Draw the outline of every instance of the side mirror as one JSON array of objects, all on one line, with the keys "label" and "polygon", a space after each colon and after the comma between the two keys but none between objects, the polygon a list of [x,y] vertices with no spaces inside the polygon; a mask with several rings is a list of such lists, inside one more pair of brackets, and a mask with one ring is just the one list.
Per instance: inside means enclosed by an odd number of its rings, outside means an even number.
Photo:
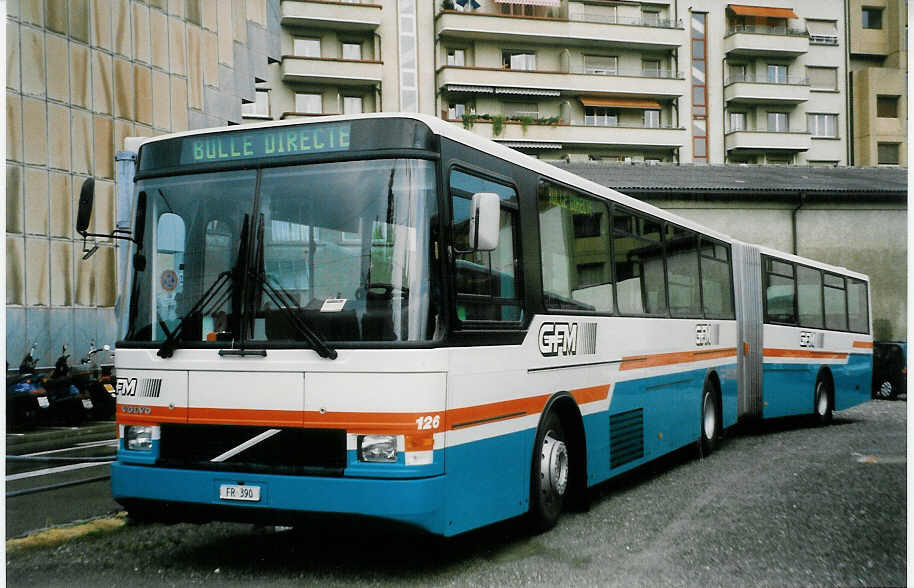
[{"label": "side mirror", "polygon": [[481,192],[473,194],[469,229],[472,248],[479,251],[491,251],[497,249],[499,238],[500,200],[497,194],[489,192]]},{"label": "side mirror", "polygon": [[77,233],[82,234],[86,233],[90,222],[94,199],[94,178],[89,177],[85,180],[81,188],[79,200],[76,227]]}]

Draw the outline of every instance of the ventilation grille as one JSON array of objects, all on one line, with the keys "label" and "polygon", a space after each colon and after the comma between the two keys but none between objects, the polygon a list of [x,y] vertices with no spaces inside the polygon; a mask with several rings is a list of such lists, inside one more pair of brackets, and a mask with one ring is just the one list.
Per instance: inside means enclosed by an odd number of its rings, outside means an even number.
[{"label": "ventilation grille", "polygon": [[638,409],[613,415],[610,418],[610,463],[612,469],[643,457],[644,453],[643,426],[643,409]]},{"label": "ventilation grille", "polygon": [[213,463],[213,459],[268,431],[269,427],[209,425],[186,425],[168,424],[161,428],[160,456],[156,464],[165,467],[269,474],[341,476],[346,464],[346,434],[344,430],[283,428],[277,433],[222,461]]}]

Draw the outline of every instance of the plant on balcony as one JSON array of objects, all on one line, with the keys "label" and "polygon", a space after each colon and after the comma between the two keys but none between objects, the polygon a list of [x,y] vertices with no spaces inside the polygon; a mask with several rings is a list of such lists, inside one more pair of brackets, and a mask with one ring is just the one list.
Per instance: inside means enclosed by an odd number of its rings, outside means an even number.
[{"label": "plant on balcony", "polygon": [[444,10],[455,10],[454,0],[442,0],[441,5],[441,9]]},{"label": "plant on balcony", "polygon": [[478,116],[477,114],[473,113],[464,113],[461,117],[464,129],[468,130],[472,129]]},{"label": "plant on balcony", "polygon": [[493,136],[498,136],[501,134],[505,120],[505,116],[501,114],[497,114],[492,116],[492,130]]},{"label": "plant on balcony", "polygon": [[514,118],[514,119],[521,124],[523,134],[526,135],[528,127],[531,123],[536,123],[539,119],[534,118],[526,115],[522,115]]}]

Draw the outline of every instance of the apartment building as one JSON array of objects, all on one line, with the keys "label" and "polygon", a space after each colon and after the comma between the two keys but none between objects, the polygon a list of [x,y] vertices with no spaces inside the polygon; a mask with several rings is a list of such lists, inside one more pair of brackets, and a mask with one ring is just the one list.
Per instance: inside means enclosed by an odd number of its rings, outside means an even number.
[{"label": "apartment building", "polygon": [[[903,144],[903,120],[890,129],[877,113],[890,111],[889,100],[870,97],[883,82],[882,70],[895,63],[903,84],[903,64],[898,23],[904,11],[902,0],[866,1],[867,7],[884,4],[885,42],[862,36],[854,41],[856,27],[863,36],[875,30],[862,24],[863,0],[758,0],[746,5],[714,0],[654,0],[637,2],[601,0],[281,0],[282,58],[259,89],[257,102],[245,106],[245,119],[294,117],[354,112],[417,111],[442,117],[489,138],[544,159],[658,163],[849,165],[854,158],[851,137],[874,136],[871,163],[876,164],[877,143]],[[856,94],[875,122],[857,131],[847,82],[849,50],[852,67],[859,69]],[[897,112],[904,112],[904,94],[894,81],[885,95],[898,97]]]},{"label": "apartment building", "polygon": [[849,41],[849,92],[851,96],[851,109],[854,114],[851,132],[853,147],[851,164],[860,166],[905,164],[907,158],[906,132],[907,128],[906,65],[907,61],[906,26],[907,18],[906,3],[902,0],[851,0],[848,5],[847,34]]}]

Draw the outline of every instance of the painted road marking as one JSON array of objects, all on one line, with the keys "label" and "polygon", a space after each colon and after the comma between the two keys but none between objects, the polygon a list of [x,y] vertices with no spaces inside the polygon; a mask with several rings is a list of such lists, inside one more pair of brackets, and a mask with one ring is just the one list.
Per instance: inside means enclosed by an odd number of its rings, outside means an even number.
[{"label": "painted road marking", "polygon": [[112,461],[99,462],[81,463],[25,472],[6,476],[6,482],[52,474],[69,471],[98,466],[108,465],[114,462]]}]

